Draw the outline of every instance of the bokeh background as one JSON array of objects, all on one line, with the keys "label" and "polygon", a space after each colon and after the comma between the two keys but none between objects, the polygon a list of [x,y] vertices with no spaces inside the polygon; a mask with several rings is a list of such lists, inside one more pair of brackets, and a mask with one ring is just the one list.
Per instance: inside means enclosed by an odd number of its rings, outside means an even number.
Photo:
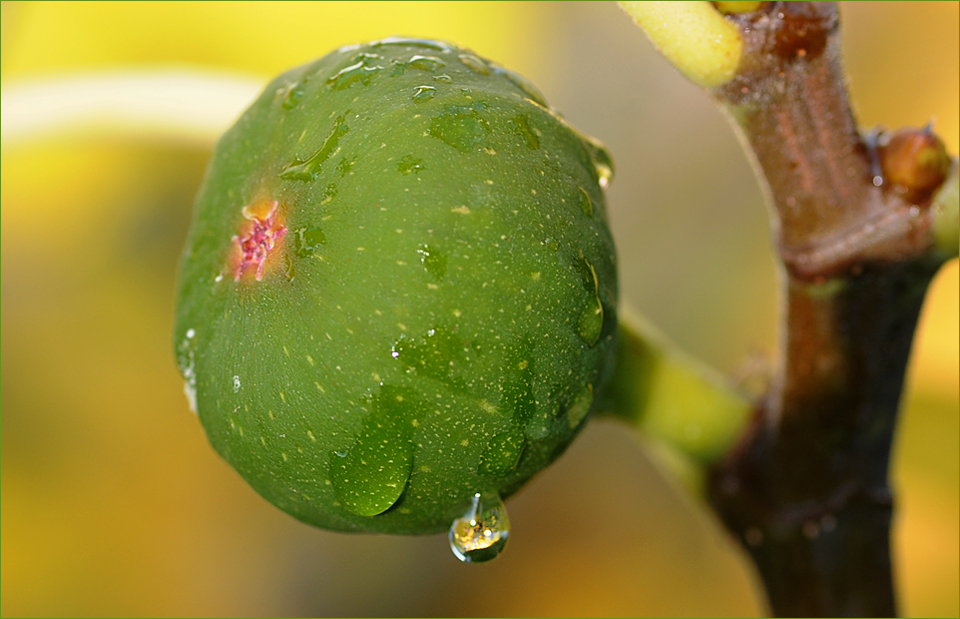
[{"label": "bokeh background", "polygon": [[[463,565],[454,560],[444,536],[412,538],[339,535],[302,525],[262,500],[213,452],[185,401],[170,341],[177,262],[193,201],[212,143],[207,137],[94,129],[5,141],[2,152],[2,384],[0,612],[4,616],[248,616],[351,615],[532,616],[752,615],[766,613],[748,565],[712,519],[673,489],[627,431],[611,423],[593,422],[562,459],[508,503],[513,527],[508,551],[491,565]],[[776,278],[761,195],[731,130],[706,97],[658,57],[641,34],[613,3],[2,3],[2,88],[8,94],[31,80],[176,67],[245,76],[260,82],[345,44],[395,35],[447,38],[529,76],[574,125],[608,143],[619,169],[607,197],[620,256],[624,297],[685,348],[731,374],[773,350],[776,339]],[[956,260],[935,280],[911,365],[892,473],[899,497],[895,534],[896,578],[905,613],[913,616],[958,616],[958,273]],[[922,125],[932,118],[953,153],[958,151],[958,3],[845,3],[844,44],[854,102],[863,125]]]}]

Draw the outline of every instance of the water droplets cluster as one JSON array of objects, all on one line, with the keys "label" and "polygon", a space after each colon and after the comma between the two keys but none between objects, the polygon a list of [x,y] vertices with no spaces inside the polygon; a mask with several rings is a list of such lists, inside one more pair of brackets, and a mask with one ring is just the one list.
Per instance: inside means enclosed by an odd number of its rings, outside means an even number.
[{"label": "water droplets cluster", "polygon": [[188,328],[183,339],[177,348],[178,364],[179,369],[184,379],[184,391],[191,412],[197,415],[197,382],[195,360],[196,332],[194,328]]}]

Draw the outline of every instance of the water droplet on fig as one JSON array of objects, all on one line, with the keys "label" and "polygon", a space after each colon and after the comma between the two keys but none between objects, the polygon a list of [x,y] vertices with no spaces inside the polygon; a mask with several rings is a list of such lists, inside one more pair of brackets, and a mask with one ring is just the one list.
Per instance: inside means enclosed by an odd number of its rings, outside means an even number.
[{"label": "water droplet on fig", "polygon": [[604,144],[592,137],[580,135],[590,157],[591,162],[598,177],[598,181],[601,187],[605,189],[609,186],[613,179],[614,173],[614,168],[612,158]]},{"label": "water droplet on fig", "polygon": [[579,187],[580,194],[581,194],[579,203],[581,211],[588,217],[592,217],[593,213],[593,204],[591,199],[589,195],[583,187]]},{"label": "water droplet on fig", "polygon": [[411,173],[418,173],[425,167],[422,165],[423,159],[414,157],[411,153],[403,157],[398,163],[398,171],[404,175],[408,175]]},{"label": "water droplet on fig", "polygon": [[522,115],[518,115],[507,121],[513,133],[523,138],[527,147],[532,150],[537,150],[540,146],[540,132],[530,126],[529,122],[526,116]]},{"label": "water droplet on fig", "polygon": [[348,112],[337,118],[333,127],[318,150],[305,161],[297,159],[281,171],[280,177],[287,180],[306,181],[314,181],[321,170],[323,163],[338,150],[340,137],[349,132],[349,128],[345,123],[345,117]]},{"label": "water droplet on fig", "polygon": [[525,77],[512,71],[498,66],[494,66],[494,70],[505,77],[522,91],[532,100],[536,103],[544,107],[548,107],[545,97],[533,83]]},{"label": "water droplet on fig", "polygon": [[371,78],[379,72],[383,67],[373,64],[376,60],[381,59],[379,55],[373,54],[361,53],[357,58],[355,63],[348,66],[329,78],[326,82],[335,90],[343,90],[348,88],[354,84],[360,82],[365,86],[369,85]]},{"label": "water droplet on fig", "polygon": [[395,46],[417,47],[439,51],[450,51],[450,47],[442,42],[424,39],[409,38],[401,37],[389,37],[373,43],[372,42],[371,47]]},{"label": "water droplet on fig", "polygon": [[603,309],[599,297],[594,297],[583,309],[578,320],[578,332],[581,337],[588,345],[593,346],[598,340],[603,324]]},{"label": "water droplet on fig", "polygon": [[287,87],[283,98],[281,104],[284,109],[290,110],[296,108],[299,104],[304,94],[304,87],[307,79],[303,79],[294,82]]},{"label": "water droplet on fig", "polygon": [[593,346],[598,340],[603,327],[604,315],[602,303],[599,297],[598,282],[594,267],[587,260],[582,260],[584,285],[588,293],[588,301],[581,311],[578,321],[578,332],[581,337],[589,346]]},{"label": "water droplet on fig", "polygon": [[460,54],[459,58],[462,64],[463,64],[471,70],[482,75],[490,75],[490,68],[482,59],[472,54]]},{"label": "water droplet on fig", "polygon": [[489,124],[485,119],[481,118],[479,113],[487,108],[486,104],[481,102],[475,102],[469,105],[446,105],[442,113],[431,120],[429,135],[439,139],[463,153],[475,152],[491,130]]},{"label": "water droplet on fig", "polygon": [[425,101],[428,101],[436,96],[437,92],[436,88],[429,86],[418,86],[412,98],[415,103],[421,103]]},{"label": "water droplet on fig", "polygon": [[314,255],[321,245],[326,244],[326,238],[322,229],[317,226],[305,226],[294,231],[294,242],[295,254],[299,257],[308,257]]},{"label": "water droplet on fig", "polygon": [[523,431],[519,427],[514,427],[509,430],[497,434],[490,439],[480,458],[479,465],[480,473],[498,478],[505,476],[516,469],[526,443]]},{"label": "water droplet on fig", "polygon": [[403,334],[394,344],[391,350],[391,357],[399,361],[407,373],[433,378],[458,391],[466,390],[466,384],[461,374],[471,359],[474,349],[447,329],[439,327],[428,329],[422,338],[413,337]]},{"label": "water droplet on fig", "polygon": [[415,447],[412,441],[415,422],[423,406],[410,390],[383,384],[379,394],[370,400],[371,411],[364,420],[360,432],[347,450],[332,451],[329,456],[332,483],[341,504],[350,511],[361,516],[373,516],[390,508],[402,495],[410,475]]},{"label": "water droplet on fig", "polygon": [[499,496],[493,493],[476,493],[472,498],[470,507],[464,515],[453,522],[449,532],[449,541],[451,549],[457,558],[464,562],[484,562],[494,559],[504,550],[509,534],[509,522],[505,506]]},{"label": "water droplet on fig", "polygon": [[582,389],[574,399],[567,411],[569,428],[573,429],[580,425],[592,406],[594,394],[592,385],[589,384]]},{"label": "water droplet on fig", "polygon": [[197,415],[197,393],[196,386],[197,380],[195,366],[195,360],[196,332],[194,328],[189,328],[185,334],[185,338],[177,348],[177,360],[179,369],[184,380],[184,392],[188,402],[191,412]]},{"label": "water droplet on fig", "polygon": [[421,244],[416,251],[420,257],[421,263],[426,270],[437,279],[441,279],[445,276],[447,269],[447,257],[432,246],[427,244]]},{"label": "water droplet on fig", "polygon": [[409,68],[430,72],[434,71],[445,66],[445,64],[438,58],[431,56],[414,55],[406,65]]}]

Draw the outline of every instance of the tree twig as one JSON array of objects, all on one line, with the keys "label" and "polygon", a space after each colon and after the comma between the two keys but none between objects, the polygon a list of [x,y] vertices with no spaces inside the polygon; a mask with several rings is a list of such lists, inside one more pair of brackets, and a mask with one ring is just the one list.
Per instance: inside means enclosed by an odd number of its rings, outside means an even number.
[{"label": "tree twig", "polygon": [[[775,243],[782,268],[784,317],[778,370],[771,387],[741,443],[712,474],[711,501],[728,528],[743,542],[756,564],[777,616],[891,616],[896,614],[889,545],[893,500],[887,478],[889,456],[911,343],[927,285],[943,261],[957,253],[939,204],[957,210],[949,197],[940,200],[951,165],[941,142],[927,129],[861,135],[851,110],[840,64],[839,21],[834,2],[765,2],[748,4],[750,10],[725,16],[739,34],[736,69],[723,83],[700,80],[732,117],[769,199]],[[727,66],[730,54],[717,56],[718,66]],[[718,25],[717,36],[731,36]],[[641,26],[653,19],[640,15]],[[662,46],[672,42],[654,38]]]}]

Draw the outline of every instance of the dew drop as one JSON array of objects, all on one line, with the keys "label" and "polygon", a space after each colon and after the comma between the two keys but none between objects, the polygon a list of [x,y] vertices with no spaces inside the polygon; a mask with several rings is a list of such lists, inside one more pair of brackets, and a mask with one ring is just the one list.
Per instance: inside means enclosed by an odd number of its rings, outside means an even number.
[{"label": "dew drop", "polygon": [[329,203],[337,196],[338,192],[338,187],[333,183],[329,183],[324,189],[320,204],[325,205]]},{"label": "dew drop", "polygon": [[351,173],[352,169],[355,165],[357,161],[357,157],[355,156],[349,159],[347,157],[343,157],[338,163],[336,167],[339,176],[342,178]]},{"label": "dew drop", "polygon": [[423,159],[414,157],[411,153],[403,157],[398,163],[398,171],[404,175],[408,175],[411,173],[418,173],[425,167],[422,165]]},{"label": "dew drop", "polygon": [[444,62],[437,58],[432,56],[415,55],[406,63],[406,67],[423,71],[432,72],[445,66]]},{"label": "dew drop", "polygon": [[532,150],[537,150],[540,146],[540,132],[530,126],[529,122],[526,116],[518,115],[509,120],[508,123],[513,133],[523,138],[528,148]]},{"label": "dew drop", "polygon": [[370,411],[352,445],[345,451],[332,451],[329,455],[332,484],[342,505],[349,511],[362,516],[373,516],[390,508],[402,495],[411,472],[414,448],[413,437],[415,419],[422,417],[424,406],[409,389],[382,384],[379,394],[370,400]]},{"label": "dew drop", "polygon": [[521,346],[511,351],[507,358],[505,370],[506,379],[502,388],[501,407],[504,411],[509,411],[515,424],[522,427],[534,416],[537,408],[537,402],[534,393],[534,365],[536,361],[533,355],[532,346],[529,342],[524,342]]},{"label": "dew drop", "polygon": [[459,58],[462,64],[463,64],[471,70],[482,75],[490,75],[490,68],[482,59],[472,54],[460,54]]},{"label": "dew drop", "polygon": [[195,366],[195,339],[196,334],[195,329],[189,328],[185,334],[185,338],[177,348],[177,358],[178,364],[181,374],[184,379],[184,392],[188,402],[191,412],[197,415],[197,391],[196,386],[197,380]]},{"label": "dew drop", "polygon": [[447,271],[447,257],[432,246],[427,244],[421,244],[417,250],[421,263],[425,270],[439,280],[445,276]]},{"label": "dew drop", "polygon": [[281,106],[285,109],[290,110],[296,108],[300,103],[304,93],[304,81],[296,81],[287,87],[285,94],[281,103]]},{"label": "dew drop", "polygon": [[317,226],[305,226],[294,231],[294,242],[295,254],[299,257],[308,257],[314,255],[321,245],[326,244],[326,238],[322,229]]},{"label": "dew drop", "polygon": [[429,86],[418,86],[412,98],[416,104],[431,100],[436,96],[437,92],[436,88]]},{"label": "dew drop", "polygon": [[505,77],[527,95],[534,102],[546,108],[548,105],[544,96],[540,91],[530,80],[523,76],[507,69],[498,66],[494,66],[494,70]]},{"label": "dew drop", "polygon": [[439,51],[451,51],[450,47],[442,42],[425,39],[421,39],[400,37],[390,37],[379,41],[372,43],[372,47],[393,46],[398,46],[417,47]]},{"label": "dew drop", "polygon": [[479,470],[483,474],[499,478],[507,475],[516,469],[525,446],[526,440],[523,432],[519,427],[514,427],[509,430],[497,434],[490,439],[480,457]]},{"label": "dew drop", "polygon": [[437,82],[444,83],[453,83],[453,79],[448,75],[443,74],[439,75],[435,75],[432,79]]},{"label": "dew drop", "polygon": [[192,413],[196,415],[198,414],[197,409],[197,396],[195,383],[195,379],[188,379],[184,381],[184,392],[187,399],[189,408]]},{"label": "dew drop", "polygon": [[588,136],[581,136],[585,147],[589,155],[591,162],[598,177],[598,181],[601,187],[605,189],[609,186],[613,179],[614,173],[614,168],[612,158],[608,151],[603,143],[596,139]]},{"label": "dew drop", "polygon": [[592,406],[594,394],[593,394],[593,385],[589,384],[581,390],[574,399],[567,411],[568,421],[569,427],[572,429],[576,428],[584,419]]},{"label": "dew drop", "polygon": [[584,268],[584,285],[588,293],[588,301],[581,311],[578,321],[578,334],[589,346],[593,346],[598,340],[603,327],[604,315],[602,303],[599,297],[597,276],[594,267],[587,261],[583,259],[582,264]]},{"label": "dew drop", "polygon": [[461,391],[467,388],[466,382],[460,375],[465,367],[469,364],[476,348],[455,335],[448,328],[429,328],[422,337],[411,337],[404,334],[396,341],[390,351],[391,357],[399,361],[407,373],[433,378],[446,384],[454,390]]},{"label": "dew drop", "polygon": [[354,84],[360,82],[365,86],[370,83],[370,79],[380,71],[382,66],[371,64],[382,57],[378,56],[380,55],[363,53],[356,57],[356,62],[344,68],[334,75],[328,78],[327,83],[335,90],[343,90],[348,88]]},{"label": "dew drop", "polygon": [[598,341],[603,323],[603,309],[599,297],[594,297],[583,309],[578,320],[578,332],[581,337],[588,345],[593,346]]},{"label": "dew drop", "polygon": [[494,559],[504,550],[509,534],[509,521],[505,506],[497,494],[491,493],[476,493],[471,500],[471,506],[464,515],[453,522],[449,532],[449,541],[451,549],[457,558],[464,562],[484,562]]},{"label": "dew drop", "polygon": [[487,105],[481,102],[475,102],[469,105],[449,105],[445,107],[443,112],[431,120],[429,135],[439,139],[463,153],[476,151],[491,130],[488,122],[480,117],[479,112],[486,109]]},{"label": "dew drop", "polygon": [[345,124],[345,117],[348,112],[337,118],[333,127],[318,150],[305,161],[298,159],[284,168],[280,173],[280,177],[287,180],[306,181],[314,181],[321,170],[323,163],[338,150],[340,137],[349,132],[349,127]]},{"label": "dew drop", "polygon": [[592,217],[593,213],[593,204],[591,199],[588,193],[583,187],[579,187],[580,195],[581,193],[579,204],[581,211],[588,217]]}]

